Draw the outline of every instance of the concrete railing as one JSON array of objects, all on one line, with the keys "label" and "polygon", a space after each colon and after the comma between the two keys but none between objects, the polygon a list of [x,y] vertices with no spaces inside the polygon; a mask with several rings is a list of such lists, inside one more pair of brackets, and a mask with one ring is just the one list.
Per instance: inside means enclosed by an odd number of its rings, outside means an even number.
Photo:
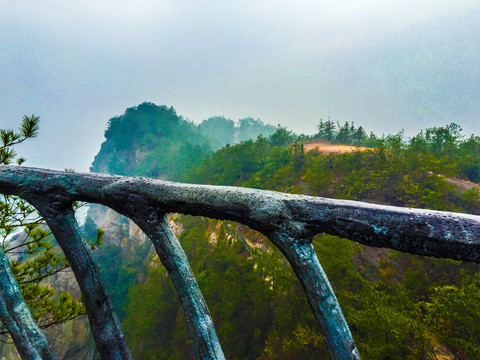
[{"label": "concrete railing", "polygon": [[[0,194],[19,196],[32,204],[44,218],[62,249],[78,281],[97,348],[103,359],[130,359],[131,355],[125,342],[121,327],[100,279],[98,269],[92,258],[90,248],[81,236],[71,203],[78,201],[103,204],[128,217],[138,225],[151,240],[176,289],[183,307],[194,349],[199,359],[224,359],[207,306],[183,250],[164,217],[169,213],[180,213],[235,221],[246,225],[264,234],[286,257],[300,281],[334,359],[361,359],[332,288],[318,260],[312,245],[312,237],[321,232],[346,238],[370,246],[394,249],[415,254],[480,262],[480,216],[369,204],[361,202],[338,200],[235,187],[182,184],[151,179],[84,173],[64,172],[15,166],[0,165]],[[0,320],[6,324],[22,357],[26,359],[55,359],[45,338],[32,321],[8,266],[8,261],[0,269]]]}]

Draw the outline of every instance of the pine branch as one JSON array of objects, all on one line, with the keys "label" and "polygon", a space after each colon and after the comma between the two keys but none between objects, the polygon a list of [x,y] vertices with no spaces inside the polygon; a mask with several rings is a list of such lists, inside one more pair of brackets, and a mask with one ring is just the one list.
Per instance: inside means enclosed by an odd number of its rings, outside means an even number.
[{"label": "pine branch", "polygon": [[39,117],[37,116],[31,115],[30,117],[24,116],[23,115],[22,123],[20,128],[21,134],[22,135],[24,139],[36,137],[38,135],[39,127]]}]

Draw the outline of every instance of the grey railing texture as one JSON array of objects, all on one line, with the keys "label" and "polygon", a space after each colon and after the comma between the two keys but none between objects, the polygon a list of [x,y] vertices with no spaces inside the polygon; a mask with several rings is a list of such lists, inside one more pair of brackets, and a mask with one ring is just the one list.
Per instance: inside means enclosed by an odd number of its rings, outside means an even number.
[{"label": "grey railing texture", "polygon": [[[179,213],[235,221],[246,225],[264,234],[277,246],[288,260],[300,281],[323,334],[332,357],[336,359],[361,359],[335,295],[313,249],[312,238],[319,233],[326,233],[350,239],[369,246],[388,248],[416,254],[480,262],[480,217],[463,214],[375,205],[360,202],[337,200],[234,187],[183,184],[150,179],[85,173],[64,172],[15,166],[0,165],[0,193],[19,196],[35,206],[47,223],[63,251],[78,281],[97,348],[103,359],[132,359],[120,325],[101,281],[98,269],[92,258],[90,249],[81,235],[72,208],[72,202],[81,201],[105,205],[130,218],[147,234],[174,284],[183,307],[196,355],[200,359],[224,359],[207,306],[183,250],[164,217],[169,213]],[[4,254],[0,252],[0,320],[6,324],[22,357],[26,359],[55,359],[46,339],[33,321],[14,280]]]}]

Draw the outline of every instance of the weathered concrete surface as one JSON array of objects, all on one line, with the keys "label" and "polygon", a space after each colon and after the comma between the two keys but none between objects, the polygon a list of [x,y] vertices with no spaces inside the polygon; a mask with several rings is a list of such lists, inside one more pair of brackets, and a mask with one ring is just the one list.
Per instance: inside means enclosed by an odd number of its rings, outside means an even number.
[{"label": "weathered concrete surface", "polygon": [[164,213],[172,212],[238,221],[266,234],[276,230],[287,233],[295,239],[310,242],[316,233],[325,233],[341,236],[369,246],[389,248],[421,255],[450,258],[466,261],[480,262],[480,217],[465,214],[367,204],[361,202],[320,198],[244,188],[185,184],[142,178],[123,177],[88,173],[83,174],[13,166],[0,165],[0,192],[27,197],[45,198],[48,193],[62,201],[79,200],[103,204],[110,207],[131,207],[136,202],[147,203]]},{"label": "weathered concrete surface", "polygon": [[312,244],[308,242],[301,242],[291,239],[285,238],[285,234],[275,232],[269,234],[269,238],[283,253],[291,265],[301,283],[309,303],[319,324],[331,355],[333,359],[353,359],[360,360],[359,354],[344,316],[330,283],[318,260]]},{"label": "weathered concrete surface", "polygon": [[65,203],[57,199],[51,194],[47,194],[47,199],[40,199],[36,197],[26,198],[42,215],[64,253],[76,278],[82,294],[82,299],[86,309],[95,342],[102,359],[129,360],[133,359],[126,344],[119,320],[114,312],[110,299],[101,281],[99,271],[92,257],[91,251],[81,235],[71,203]]},{"label": "weathered concrete surface", "polygon": [[35,322],[28,307],[25,302],[22,296],[18,285],[14,278],[8,263],[8,259],[0,246],[0,319],[7,328],[13,339],[17,349],[22,359],[43,360],[56,360],[57,358],[53,353],[49,344],[44,335]]},{"label": "weathered concrete surface", "polygon": [[225,360],[224,355],[215,331],[214,325],[206,303],[191,269],[186,255],[163,213],[158,213],[156,209],[138,201],[125,208],[113,208],[133,220],[151,240],[162,264],[164,265],[175,288],[184,311],[194,351],[198,359],[207,360]]},{"label": "weathered concrete surface", "polygon": [[[159,216],[172,212],[232,220],[245,224],[269,237],[288,259],[303,286],[311,306],[320,324],[332,356],[337,359],[359,359],[358,353],[336,298],[311,246],[312,237],[318,233],[326,233],[343,237],[371,246],[389,248],[417,254],[480,262],[480,217],[463,214],[375,205],[358,202],[327,199],[242,188],[183,184],[143,178],[134,178],[94,174],[82,174],[21,167],[0,166],[0,193],[18,195],[39,206],[43,203],[57,203],[60,207],[77,200],[103,204],[130,216],[143,213],[139,209],[149,209],[151,214],[157,214],[157,218],[140,217],[136,219],[138,225],[160,243],[170,238],[167,229],[158,224]],[[169,252],[165,247],[161,252]]]}]

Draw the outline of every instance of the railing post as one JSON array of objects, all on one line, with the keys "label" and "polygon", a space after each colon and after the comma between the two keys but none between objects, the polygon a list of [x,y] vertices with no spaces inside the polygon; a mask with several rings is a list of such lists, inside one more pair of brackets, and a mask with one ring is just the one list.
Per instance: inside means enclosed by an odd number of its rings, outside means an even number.
[{"label": "railing post", "polygon": [[318,322],[330,353],[333,359],[338,360],[361,360],[349,328],[334,292],[326,275],[318,260],[313,246],[310,241],[299,241],[282,232],[269,233],[270,240],[278,247],[288,260],[299,280],[303,288],[309,303]]},{"label": "railing post", "polygon": [[224,354],[216,334],[213,322],[206,303],[192,271],[185,253],[174,233],[172,231],[164,214],[159,214],[152,208],[148,214],[144,214],[148,211],[145,208],[140,216],[128,215],[147,235],[153,243],[160,260],[165,267],[171,280],[173,283],[184,311],[187,324],[195,353],[198,359],[205,360],[225,360]]},{"label": "railing post", "polygon": [[98,352],[103,360],[132,360],[131,354],[126,344],[119,320],[114,312],[110,299],[102,283],[97,266],[92,257],[91,252],[81,234],[71,204],[65,204],[59,203],[52,199],[30,199],[29,201],[42,215],[64,253],[77,280],[82,296]]},{"label": "railing post", "polygon": [[8,330],[22,359],[35,360],[56,360],[57,358],[53,353],[51,348],[46,338],[35,322],[29,309],[22,296],[18,285],[9,266],[8,259],[2,247],[0,247],[0,320],[4,323]]}]

